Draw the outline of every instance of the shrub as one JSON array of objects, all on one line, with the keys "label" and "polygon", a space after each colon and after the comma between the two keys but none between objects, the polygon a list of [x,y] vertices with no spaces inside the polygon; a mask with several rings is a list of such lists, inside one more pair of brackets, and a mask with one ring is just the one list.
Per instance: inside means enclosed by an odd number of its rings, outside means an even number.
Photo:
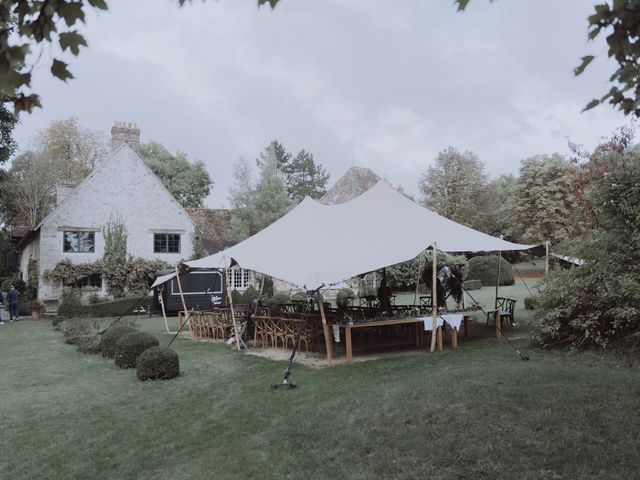
[{"label": "shrub", "polygon": [[473,279],[475,280],[467,280],[463,282],[463,285],[466,290],[476,290],[481,289],[483,285],[481,280],[477,279]]},{"label": "shrub", "polygon": [[242,294],[236,290],[232,290],[231,294],[231,298],[234,305],[236,305],[242,303]]},{"label": "shrub", "polygon": [[139,355],[149,348],[155,346],[159,346],[159,342],[157,338],[152,335],[145,332],[137,331],[123,335],[115,342],[114,355],[116,365],[121,368],[135,368],[137,359]]},{"label": "shrub", "polygon": [[102,356],[106,358],[113,358],[115,351],[115,342],[123,336],[136,331],[133,327],[125,325],[114,325],[102,334],[100,344]]},{"label": "shrub", "polygon": [[151,296],[144,297],[141,301],[139,297],[130,297],[120,298],[115,300],[87,305],[81,305],[78,296],[71,292],[63,294],[62,303],[58,311],[58,316],[63,316],[72,317],[76,316],[81,317],[118,317],[126,313],[133,316],[135,307],[142,306],[147,310],[152,306],[153,300]]},{"label": "shrub", "polygon": [[260,294],[259,293],[253,286],[249,286],[241,296],[241,302],[238,303],[243,303],[249,305],[251,305],[255,299],[259,298]]},{"label": "shrub", "polygon": [[139,380],[171,379],[179,375],[179,358],[177,353],[170,349],[165,347],[154,346],[149,348],[140,354],[136,362],[136,375]]},{"label": "shrub", "polygon": [[531,310],[535,309],[537,301],[538,301],[538,296],[530,296],[524,298],[524,303],[525,309],[530,310]]},{"label": "shrub", "polygon": [[57,316],[52,319],[52,325],[55,329],[59,330],[60,329],[60,325],[66,320],[66,318],[61,316]]},{"label": "shrub", "polygon": [[100,335],[96,333],[92,335],[84,335],[76,337],[75,343],[79,352],[84,353],[92,354],[96,354],[100,353],[101,349],[101,342]]},{"label": "shrub", "polygon": [[82,316],[82,307],[79,295],[77,295],[70,289],[65,289],[62,294],[60,306],[58,310],[58,316],[66,317],[69,318],[78,316]]},{"label": "shrub", "polygon": [[[495,286],[497,277],[498,255],[491,255],[489,256],[477,256],[470,259],[468,263],[469,269],[468,278],[477,279],[481,281],[483,286]],[[514,285],[514,278],[511,264],[502,257],[500,271],[500,286],[509,285]]]}]

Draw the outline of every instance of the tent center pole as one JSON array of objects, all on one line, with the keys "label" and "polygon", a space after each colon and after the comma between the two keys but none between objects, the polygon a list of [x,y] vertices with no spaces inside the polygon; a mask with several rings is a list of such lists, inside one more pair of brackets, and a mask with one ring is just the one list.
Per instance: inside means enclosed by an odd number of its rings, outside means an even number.
[{"label": "tent center pole", "polygon": [[437,314],[438,310],[437,299],[437,245],[434,241],[432,248],[432,332],[431,341],[430,352],[434,352],[436,348],[437,324]]},{"label": "tent center pole", "polygon": [[327,361],[329,366],[333,365],[332,364],[332,342],[330,337],[329,328],[326,319],[323,302],[323,297],[318,291],[318,300],[322,323],[325,341],[327,356]]}]

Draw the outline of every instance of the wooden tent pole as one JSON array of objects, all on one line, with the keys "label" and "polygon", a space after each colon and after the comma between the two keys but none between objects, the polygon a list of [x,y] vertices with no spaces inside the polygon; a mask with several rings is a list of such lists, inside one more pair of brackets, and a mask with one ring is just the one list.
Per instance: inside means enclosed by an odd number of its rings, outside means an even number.
[{"label": "wooden tent pole", "polygon": [[420,279],[421,275],[422,257],[422,252],[419,257],[418,270],[416,282],[416,287],[414,295],[414,300],[413,304],[415,308],[415,305],[416,307],[419,288]]},{"label": "wooden tent pole", "polygon": [[228,278],[229,270],[227,267],[226,257],[224,260],[225,280],[225,288],[227,292],[227,295],[229,303],[232,321],[232,324],[234,328],[237,351],[241,350],[240,344],[239,333],[238,325],[236,323],[234,308],[233,301],[230,289],[228,287]]},{"label": "wooden tent pole", "polygon": [[497,277],[495,291],[495,300],[494,304],[495,308],[498,308],[497,301],[497,300],[499,293],[499,287],[501,272],[501,262],[502,258],[501,255],[501,251],[499,251],[498,254],[498,262]]},{"label": "wooden tent pole", "polygon": [[169,328],[166,314],[166,310],[165,308],[163,299],[164,285],[162,285],[161,289],[160,289],[158,297],[161,308],[164,321],[166,330],[167,333],[171,333]]},{"label": "wooden tent pole", "polygon": [[547,239],[545,242],[546,255],[545,256],[545,277],[548,273],[549,269],[549,243],[550,243]]},{"label": "wooden tent pole", "polygon": [[324,335],[327,354],[327,361],[329,366],[333,365],[332,364],[332,343],[329,332],[329,327],[327,323],[324,309],[323,300],[323,296],[318,292],[318,300],[321,317],[323,328]]},{"label": "wooden tent pole", "polygon": [[434,241],[432,248],[432,298],[432,332],[430,352],[434,352],[436,347],[437,325],[437,313],[438,309],[437,300],[437,245]]},{"label": "wooden tent pole", "polygon": [[[180,277],[180,273],[177,265],[176,268],[176,278],[183,307],[185,318],[187,314],[187,308],[183,292],[181,285]],[[179,315],[179,332],[182,328],[182,319]]]}]

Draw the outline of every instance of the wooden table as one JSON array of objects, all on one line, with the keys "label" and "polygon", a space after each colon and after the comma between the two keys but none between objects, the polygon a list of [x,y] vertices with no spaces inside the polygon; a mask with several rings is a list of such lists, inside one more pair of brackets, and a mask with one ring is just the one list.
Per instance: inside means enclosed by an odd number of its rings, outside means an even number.
[{"label": "wooden table", "polygon": [[[353,355],[352,348],[352,329],[365,328],[374,328],[384,326],[393,326],[411,324],[415,324],[416,336],[416,346],[420,347],[420,333],[423,326],[423,321],[416,318],[405,318],[401,319],[394,319],[369,322],[365,322],[349,324],[338,324],[338,327],[345,329],[345,339],[347,360],[348,364],[352,362]],[[441,339],[441,329],[438,327],[438,334]],[[442,345],[440,340],[439,345],[439,349],[442,350]]]}]

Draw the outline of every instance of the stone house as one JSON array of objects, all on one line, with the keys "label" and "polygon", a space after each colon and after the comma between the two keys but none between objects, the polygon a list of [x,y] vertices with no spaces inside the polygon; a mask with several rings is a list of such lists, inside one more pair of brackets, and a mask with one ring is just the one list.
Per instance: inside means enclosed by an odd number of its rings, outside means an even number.
[{"label": "stone house", "polygon": [[[135,125],[116,122],[112,129],[112,154],[99,164],[89,176],[76,186],[60,185],[57,190],[57,205],[36,228],[26,233],[17,243],[17,249],[20,253],[20,277],[28,282],[30,260],[37,260],[38,284],[38,299],[51,309],[57,309],[57,303],[62,293],[62,286],[43,277],[43,272],[53,269],[58,263],[66,259],[76,264],[96,261],[103,257],[105,244],[102,231],[103,226],[111,219],[119,218],[124,221],[127,231],[127,253],[136,257],[162,260],[172,265],[191,258],[196,227],[191,217],[169,192],[137,153],[140,131]],[[99,274],[83,280],[83,284],[95,287],[99,295],[106,296],[106,286]]]}]

